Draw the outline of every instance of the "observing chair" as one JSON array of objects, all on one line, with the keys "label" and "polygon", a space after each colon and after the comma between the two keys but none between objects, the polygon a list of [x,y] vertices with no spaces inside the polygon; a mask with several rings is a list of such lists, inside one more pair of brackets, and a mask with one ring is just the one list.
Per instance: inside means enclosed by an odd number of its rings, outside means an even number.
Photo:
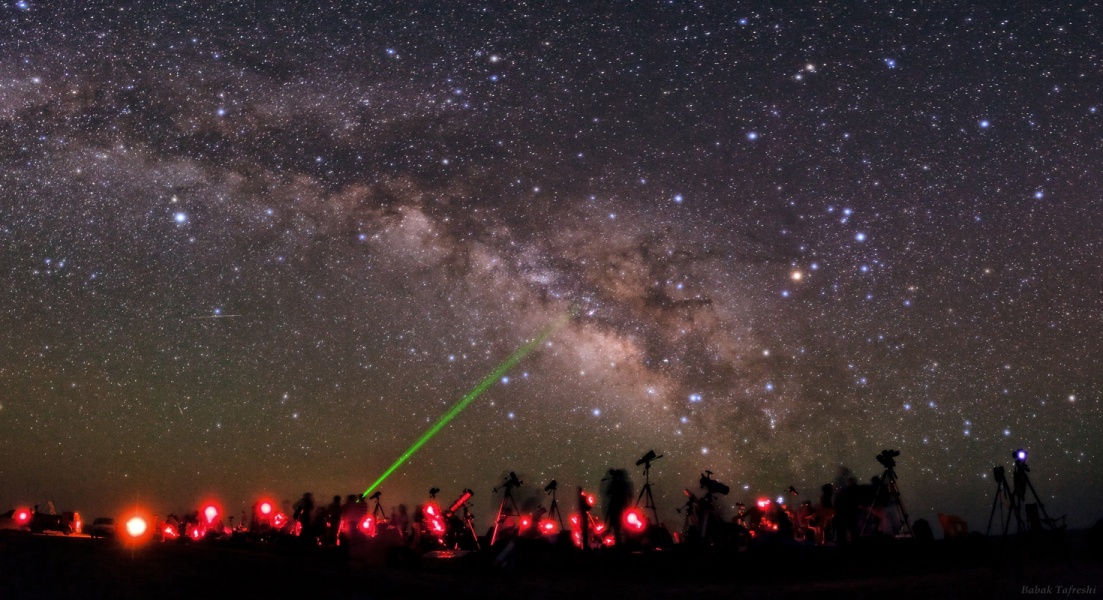
[{"label": "observing chair", "polygon": [[835,515],[834,509],[828,508],[822,508],[817,510],[812,514],[808,516],[805,523],[805,527],[813,533],[814,538],[816,545],[823,545],[825,542],[825,532],[830,526]]},{"label": "observing chair", "polygon": [[1041,517],[1038,505],[1033,503],[1024,504],[1027,522],[1031,531],[1037,531],[1066,529],[1066,516],[1063,515],[1057,518],[1045,518]]},{"label": "observing chair", "polygon": [[939,513],[937,516],[944,533],[944,538],[949,539],[967,536],[969,532],[967,522],[959,516],[953,515],[948,515]]}]

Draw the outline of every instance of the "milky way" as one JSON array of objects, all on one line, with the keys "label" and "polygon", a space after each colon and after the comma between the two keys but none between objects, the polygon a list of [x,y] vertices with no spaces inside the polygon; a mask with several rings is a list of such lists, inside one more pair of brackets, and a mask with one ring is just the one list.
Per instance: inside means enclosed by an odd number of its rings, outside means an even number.
[{"label": "milky way", "polygon": [[105,514],[138,504],[169,512],[213,496],[236,508],[263,494],[290,500],[309,489],[323,496],[360,492],[443,412],[515,349],[567,314],[570,322],[467,409],[382,486],[387,501],[419,502],[431,485],[448,495],[471,486],[480,518],[497,508],[491,488],[514,469],[533,495],[549,480],[594,489],[610,467],[627,467],[652,447],[663,456],[653,473],[660,509],[676,529],[681,495],[707,469],[733,488],[728,505],[796,487],[808,499],[845,464],[862,480],[879,473],[876,453],[898,448],[900,486],[914,518],[956,512],[983,526],[994,490],[990,469],[1019,447],[1030,449],[1033,481],[1051,511],[1084,525],[1099,516],[1101,412],[1101,182],[1103,158],[1103,22],[1093,5],[906,9],[890,3],[815,5],[669,2],[470,5],[466,3],[137,3],[64,8],[27,0],[0,4],[0,271],[9,288],[0,305],[0,506],[45,503]]}]

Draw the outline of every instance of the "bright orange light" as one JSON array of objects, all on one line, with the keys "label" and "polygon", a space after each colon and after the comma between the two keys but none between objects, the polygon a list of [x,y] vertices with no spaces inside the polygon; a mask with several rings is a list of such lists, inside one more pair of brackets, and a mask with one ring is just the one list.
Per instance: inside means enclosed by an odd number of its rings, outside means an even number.
[{"label": "bright orange light", "polygon": [[129,535],[134,538],[137,538],[145,534],[147,530],[147,523],[145,519],[139,516],[132,516],[126,523],[126,530]]},{"label": "bright orange light", "polygon": [[544,534],[552,534],[556,533],[558,529],[558,526],[554,519],[547,518],[540,521],[539,527],[540,531]]},{"label": "bright orange light", "polygon": [[31,516],[29,509],[18,509],[15,514],[15,519],[18,524],[21,525],[27,524],[30,520]]},{"label": "bright orange light", "polygon": [[271,514],[273,509],[272,504],[269,502],[265,501],[260,504],[259,509],[261,514],[267,516]]},{"label": "bright orange light", "polygon": [[642,510],[637,507],[632,507],[625,511],[623,518],[623,523],[628,531],[637,533],[643,531],[646,527],[646,519]]},{"label": "bright orange light", "polygon": [[756,501],[757,508],[764,510],[770,507],[771,501],[767,498],[761,498]]},{"label": "bright orange light", "polygon": [[208,524],[213,523],[218,516],[219,512],[217,508],[213,505],[209,505],[204,508],[203,513],[206,520]]}]

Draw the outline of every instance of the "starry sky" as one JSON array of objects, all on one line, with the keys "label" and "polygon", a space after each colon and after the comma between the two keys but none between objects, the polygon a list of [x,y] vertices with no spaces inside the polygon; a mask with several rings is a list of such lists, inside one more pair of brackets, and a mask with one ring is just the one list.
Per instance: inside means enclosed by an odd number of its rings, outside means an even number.
[{"label": "starry sky", "polygon": [[385,504],[420,502],[434,485],[449,499],[471,486],[475,513],[486,526],[498,504],[490,489],[511,469],[526,481],[521,494],[536,496],[549,479],[594,490],[609,467],[626,467],[641,486],[634,461],[651,448],[664,455],[652,472],[660,512],[676,530],[682,521],[674,511],[705,468],[733,489],[727,506],[796,487],[809,500],[846,465],[862,481],[882,471],[874,455],[897,448],[900,490],[913,518],[958,513],[983,532],[995,488],[990,470],[1021,446],[1031,451],[1032,480],[1051,513],[1085,526],[1103,514],[1102,298],[1103,10],[1093,3],[919,5],[881,2],[183,2],[54,3],[4,0],[0,5],[0,278],[0,508],[53,501],[90,517],[142,504],[164,514],[215,497],[234,510],[264,495],[290,501],[310,489],[320,498],[362,491],[436,419],[513,351],[557,320],[567,323],[463,412],[382,486]]}]

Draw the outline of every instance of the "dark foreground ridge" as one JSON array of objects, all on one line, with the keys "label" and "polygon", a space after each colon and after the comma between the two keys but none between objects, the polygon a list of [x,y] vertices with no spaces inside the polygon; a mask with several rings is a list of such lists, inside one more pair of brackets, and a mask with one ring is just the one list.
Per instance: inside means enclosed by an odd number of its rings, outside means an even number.
[{"label": "dark foreground ridge", "polygon": [[663,551],[631,552],[615,549],[582,552],[532,540],[518,539],[475,553],[418,555],[404,548],[370,544],[354,548],[316,548],[228,539],[133,546],[119,540],[91,539],[83,536],[37,535],[13,531],[0,534],[0,597],[6,600],[64,598],[174,599],[179,598],[587,598],[594,597],[655,598],[869,597],[887,595],[892,598],[1005,598],[1041,594],[1053,597],[1100,597],[1103,567],[1097,532],[1071,531],[1045,541],[980,536],[926,543],[910,539],[874,538],[844,547],[761,544],[741,551],[679,547]]}]

